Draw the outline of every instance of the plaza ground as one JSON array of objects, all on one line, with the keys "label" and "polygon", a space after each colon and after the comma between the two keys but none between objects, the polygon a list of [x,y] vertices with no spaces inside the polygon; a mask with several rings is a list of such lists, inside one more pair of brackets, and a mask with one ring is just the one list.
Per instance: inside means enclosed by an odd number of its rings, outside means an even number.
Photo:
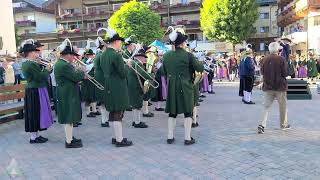
[{"label": "plaza ground", "polygon": [[270,114],[266,132],[263,136],[256,133],[256,129],[261,119],[262,105],[262,91],[254,90],[253,98],[257,105],[244,105],[238,95],[238,90],[236,84],[220,85],[215,86],[216,95],[207,95],[200,107],[199,121],[200,127],[193,129],[192,135],[196,140],[196,144],[192,146],[183,146],[184,134],[183,117],[179,116],[175,133],[176,143],[171,145],[166,144],[167,126],[167,115],[162,112],[155,112],[155,118],[143,119],[149,125],[149,129],[136,129],[131,126],[132,118],[132,112],[126,112],[124,123],[124,136],[130,138],[134,143],[133,147],[117,148],[111,145],[112,129],[100,127],[100,117],[91,119],[83,118],[83,125],[74,130],[76,138],[82,138],[84,146],[82,149],[64,149],[64,128],[57,123],[42,135],[50,139],[46,144],[29,144],[29,134],[24,133],[24,120],[19,120],[0,125],[0,180],[9,179],[13,163],[18,176],[11,179],[28,179],[32,180],[45,179],[77,180],[86,179],[90,180],[101,179],[134,179],[138,180],[149,179],[179,179],[183,180],[194,179],[204,180],[209,179],[250,179],[254,180],[259,179],[263,180],[272,179],[320,179],[320,131],[319,114],[320,96],[313,91],[313,100],[299,101],[288,101],[289,122],[294,128],[288,131],[282,131],[279,127],[279,120],[278,105],[274,105]]}]

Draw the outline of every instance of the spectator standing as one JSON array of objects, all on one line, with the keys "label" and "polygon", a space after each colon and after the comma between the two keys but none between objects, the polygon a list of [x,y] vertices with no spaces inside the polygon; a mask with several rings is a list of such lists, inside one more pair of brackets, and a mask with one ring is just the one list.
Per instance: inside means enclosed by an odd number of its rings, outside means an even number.
[{"label": "spectator standing", "polygon": [[263,88],[265,98],[263,103],[264,107],[264,110],[261,123],[258,127],[258,133],[263,134],[266,126],[268,115],[269,109],[276,98],[279,104],[280,118],[280,126],[282,130],[286,130],[292,127],[288,124],[287,115],[287,82],[286,77],[288,73],[287,62],[283,57],[277,55],[279,51],[280,47],[279,43],[275,42],[271,42],[269,46],[270,55],[262,60],[261,68],[261,72],[263,76],[263,85],[262,90]]},{"label": "spectator standing", "polygon": [[22,72],[21,68],[22,66],[21,61],[17,59],[12,65],[14,73],[15,81],[14,79],[14,84],[20,84],[21,82],[21,76]]}]

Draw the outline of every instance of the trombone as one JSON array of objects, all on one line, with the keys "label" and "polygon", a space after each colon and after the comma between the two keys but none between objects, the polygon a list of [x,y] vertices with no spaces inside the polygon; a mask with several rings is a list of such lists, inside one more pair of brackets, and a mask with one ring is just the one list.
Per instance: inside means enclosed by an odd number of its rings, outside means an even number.
[{"label": "trombone", "polygon": [[[133,56],[131,56],[127,54],[122,50],[122,54],[125,55],[126,55],[130,58],[127,59],[123,58],[127,66],[130,68],[138,75],[144,80],[148,87],[149,86],[150,86],[156,89],[157,88],[159,87],[159,84],[152,75],[149,74],[144,68],[140,66],[137,62],[133,61],[133,57],[137,54],[139,49],[137,48],[136,48],[132,55]],[[134,67],[128,65],[129,61],[132,63],[133,63]],[[139,72],[140,70],[142,73]],[[148,88],[147,86],[146,88]],[[139,68],[139,71],[138,70]],[[146,75],[143,75],[144,74]]]},{"label": "trombone", "polygon": [[[99,83],[96,79],[93,78],[95,77],[90,76],[85,70],[81,70],[84,71],[85,75],[87,76],[89,81],[97,87],[98,89],[103,91],[104,90],[104,86]],[[74,60],[78,63],[79,63],[79,66],[86,67],[86,64],[81,61],[77,59]]]}]

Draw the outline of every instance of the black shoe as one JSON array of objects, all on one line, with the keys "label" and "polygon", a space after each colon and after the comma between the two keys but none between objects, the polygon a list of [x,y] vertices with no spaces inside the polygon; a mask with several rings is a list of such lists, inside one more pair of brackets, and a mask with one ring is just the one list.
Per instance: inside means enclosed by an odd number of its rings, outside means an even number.
[{"label": "black shoe", "polygon": [[207,93],[209,94],[215,94],[215,92],[214,91],[210,91],[210,92]]},{"label": "black shoe", "polygon": [[255,104],[255,102],[251,101],[249,102],[245,103],[251,105]]},{"label": "black shoe", "polygon": [[184,141],[184,145],[191,145],[195,143],[195,138],[194,140],[191,136],[191,140],[186,140]]},{"label": "black shoe", "polygon": [[95,114],[94,115],[98,116],[102,114],[98,111],[97,111],[93,113]]},{"label": "black shoe", "polygon": [[65,142],[65,148],[79,148],[83,147],[83,146],[82,142],[77,142],[74,140],[72,140],[71,143],[69,143]]},{"label": "black shoe", "polygon": [[48,138],[45,138],[41,136],[40,136],[37,138],[44,141],[48,141]]},{"label": "black shoe", "polygon": [[30,138],[30,144],[39,144],[47,142],[47,140],[40,139],[38,136],[35,140],[31,140]]},{"label": "black shoe", "polygon": [[198,127],[199,125],[197,121],[196,123],[192,123],[192,128]]},{"label": "black shoe", "polygon": [[260,125],[258,127],[258,134],[264,134],[264,126]]},{"label": "black shoe", "polygon": [[76,124],[73,124],[73,127],[78,127],[78,126],[77,122]]},{"label": "black shoe", "polygon": [[143,114],[143,117],[154,117],[154,114],[150,112],[147,114]]},{"label": "black shoe", "polygon": [[129,140],[122,138],[124,139],[120,142],[117,142],[115,143],[116,147],[125,147],[133,145],[132,141],[127,141]]},{"label": "black shoe", "polygon": [[77,123],[78,126],[83,124],[80,122]]},{"label": "black shoe", "polygon": [[152,106],[153,104],[149,102],[148,101],[148,106]]},{"label": "black shoe", "polygon": [[148,125],[145,124],[145,122],[141,122],[138,124],[137,124],[134,122],[133,121],[132,126],[134,126],[136,128],[148,128]]},{"label": "black shoe", "polygon": [[105,122],[107,123],[101,123],[101,127],[109,127],[109,122]]},{"label": "black shoe", "polygon": [[164,111],[164,108],[155,108],[155,111]]},{"label": "black shoe", "polygon": [[199,99],[199,102],[203,102],[204,100],[203,99]]},{"label": "black shoe", "polygon": [[[114,138],[112,138],[112,144],[116,144],[116,139]],[[122,139],[127,141],[127,138],[124,138]]]},{"label": "black shoe", "polygon": [[78,139],[73,136],[73,140],[71,140],[77,143],[82,143],[82,140],[80,139]]},{"label": "black shoe", "polygon": [[87,117],[96,117],[95,113],[91,112],[88,114],[87,113]]},{"label": "black shoe", "polygon": [[201,98],[205,98],[207,96],[203,95],[200,95]]},{"label": "black shoe", "polygon": [[126,109],[126,111],[133,111],[131,110],[133,109],[130,108]]},{"label": "black shoe", "polygon": [[199,101],[197,104],[196,102],[196,106],[200,106],[200,105]]},{"label": "black shoe", "polygon": [[175,140],[175,138],[171,138],[173,139],[167,139],[167,144],[172,144]]}]

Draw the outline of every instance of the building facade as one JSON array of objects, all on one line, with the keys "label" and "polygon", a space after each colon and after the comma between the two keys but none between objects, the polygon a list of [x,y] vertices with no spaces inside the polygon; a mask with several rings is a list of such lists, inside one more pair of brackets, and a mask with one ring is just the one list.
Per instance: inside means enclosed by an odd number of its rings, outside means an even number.
[{"label": "building facade", "polygon": [[279,0],[278,3],[279,9],[277,21],[280,28],[281,33],[283,37],[286,37],[292,40],[291,46],[291,50],[293,54],[301,55],[306,56],[308,51],[315,51],[319,56],[320,52],[320,0]]},{"label": "building facade", "polygon": [[247,42],[253,45],[253,47],[254,51],[258,54],[267,54],[268,52],[268,44],[272,42],[279,36],[277,22],[277,11],[278,9],[277,0],[257,0],[258,6],[258,11],[259,15],[257,20],[254,24],[254,29],[252,34],[248,40]]},{"label": "building facade", "polygon": [[0,28],[0,52],[1,54],[6,53],[11,53],[16,52],[16,43],[15,38],[14,23],[13,12],[12,1],[10,0],[3,0],[2,2],[1,0],[0,13],[0,26],[3,28]]},{"label": "building facade", "polygon": [[30,0],[13,0],[13,7],[15,27],[17,31],[17,35],[18,35],[23,39],[27,39],[32,38],[37,35],[52,33],[56,31],[56,19],[54,9],[43,5],[47,1],[43,0],[36,0],[38,1]]}]

